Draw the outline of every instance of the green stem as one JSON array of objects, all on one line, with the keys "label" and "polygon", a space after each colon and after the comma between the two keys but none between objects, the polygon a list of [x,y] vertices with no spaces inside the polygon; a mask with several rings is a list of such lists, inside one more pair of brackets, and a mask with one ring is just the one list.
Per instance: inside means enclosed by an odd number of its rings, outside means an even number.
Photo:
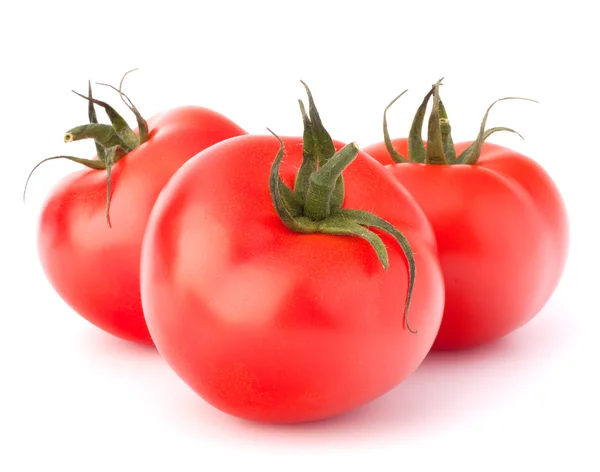
[{"label": "green stem", "polygon": [[331,201],[338,180],[344,171],[354,160],[358,156],[359,148],[354,142],[345,146],[321,167],[318,171],[314,172],[311,176],[307,193],[304,205],[304,215],[316,222],[324,220],[331,215]]},{"label": "green stem", "polygon": [[92,139],[105,148],[109,148],[117,145],[122,146],[121,138],[117,135],[113,127],[110,125],[94,123],[78,126],[66,132],[64,136],[64,142],[68,143],[85,139]]}]

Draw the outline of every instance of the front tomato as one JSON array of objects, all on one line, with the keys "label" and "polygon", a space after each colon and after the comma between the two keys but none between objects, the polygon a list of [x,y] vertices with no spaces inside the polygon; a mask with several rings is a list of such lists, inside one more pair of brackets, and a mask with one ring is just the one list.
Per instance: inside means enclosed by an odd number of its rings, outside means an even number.
[{"label": "front tomato", "polygon": [[[140,292],[139,269],[142,239],[148,216],[157,196],[172,175],[181,165],[198,152],[218,141],[246,133],[239,126],[216,112],[200,107],[182,107],[162,113],[149,120],[148,125],[142,120],[142,133],[148,137],[137,140],[132,131],[129,135],[132,144],[124,149],[128,141],[119,120],[111,114],[115,126],[98,124],[92,107],[90,115],[91,124],[75,128],[67,134],[68,140],[96,138],[99,157],[93,160],[75,160],[92,168],[70,174],[56,185],[46,200],[41,212],[38,235],[38,252],[45,274],[56,291],[77,313],[98,327],[120,338],[145,343],[152,343],[143,315]],[[107,207],[107,193],[110,197],[110,207]],[[107,172],[111,186],[107,189]],[[121,130],[116,136],[115,129]]]},{"label": "front tomato", "polygon": [[[142,298],[148,326],[157,348],[176,373],[210,404],[229,414],[248,419],[273,422],[296,422],[326,418],[349,410],[386,393],[414,371],[429,351],[439,328],[443,306],[443,287],[433,232],[419,207],[402,187],[376,162],[355,148],[330,141],[333,161],[349,150],[355,160],[343,173],[343,207],[330,212],[318,202],[309,209],[310,194],[323,196],[325,181],[341,183],[334,175],[302,181],[301,175],[314,143],[310,132],[302,138],[284,138],[285,156],[280,169],[273,162],[281,145],[273,136],[247,136],[230,139],[200,153],[179,170],[160,195],[149,219],[142,252]],[[294,208],[292,193],[305,195],[303,208]],[[400,248],[401,234],[381,221],[386,220],[405,236],[411,247]],[[309,95],[313,127],[319,129],[318,116]],[[413,291],[407,319],[404,300]],[[273,189],[295,189],[281,192],[283,199],[275,199]],[[414,269],[414,288],[410,288],[410,268]],[[325,219],[312,218],[325,208]],[[366,226],[385,228],[368,231]],[[305,115],[305,126],[312,126]]]}]

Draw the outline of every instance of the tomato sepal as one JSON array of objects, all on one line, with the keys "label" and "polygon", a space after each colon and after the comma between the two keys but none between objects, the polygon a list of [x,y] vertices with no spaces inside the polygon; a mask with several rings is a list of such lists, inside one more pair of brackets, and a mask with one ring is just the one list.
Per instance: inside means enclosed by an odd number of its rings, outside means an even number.
[{"label": "tomato sepal", "polygon": [[331,235],[359,237],[368,242],[375,252],[384,269],[388,270],[389,260],[387,249],[380,236],[370,229],[377,229],[390,235],[398,242],[408,262],[409,284],[405,307],[405,326],[414,334],[408,323],[408,314],[415,277],[415,265],[414,254],[406,237],[392,225],[386,221],[367,211],[346,209],[342,208],[344,197],[343,171],[358,157],[359,149],[356,143],[349,143],[336,152],[332,139],[323,125],[308,86],[302,82],[307,92],[309,104],[308,114],[302,101],[299,101],[304,127],[302,157],[303,161],[295,178],[295,186],[293,190],[283,182],[280,176],[280,168],[285,152],[284,142],[273,131],[267,129],[279,142],[279,148],[270,170],[269,187],[272,202],[276,212],[282,222],[289,230],[302,234],[319,233]]},{"label": "tomato sepal", "polygon": [[[522,135],[513,129],[506,127],[494,127],[486,130],[487,118],[492,107],[499,101],[518,99],[538,103],[536,100],[520,97],[504,97],[493,102],[488,108],[482,120],[477,138],[457,157],[456,151],[451,133],[451,128],[446,109],[439,95],[439,87],[442,83],[443,78],[434,84],[425,96],[414,117],[408,137],[408,157],[405,157],[394,148],[388,129],[387,111],[408,90],[404,91],[390,102],[384,110],[383,119],[383,127],[384,143],[389,155],[394,163],[420,163],[436,165],[451,165],[460,164],[473,165],[477,163],[482,150],[483,144],[492,134],[502,131],[513,133],[524,139]],[[422,137],[422,129],[426,108],[433,95],[433,104],[429,117],[428,128],[427,147],[425,148]]]},{"label": "tomato sepal", "polygon": [[[84,159],[71,156],[56,156],[44,159],[36,164],[29,174],[26,180],[23,193],[24,202],[29,181],[35,170],[42,164],[51,160],[66,159],[95,170],[106,170],[106,194],[105,217],[108,226],[112,227],[110,220],[111,174],[112,167],[129,153],[147,141],[149,135],[147,123],[127,95],[122,92],[122,85],[124,79],[132,70],[123,75],[118,88],[108,84],[99,84],[116,90],[125,104],[135,115],[138,125],[138,135],[134,132],[123,117],[111,106],[105,102],[93,98],[92,93],[91,81],[88,81],[88,96],[72,91],[78,96],[88,100],[88,115],[89,123],[75,127],[66,132],[64,136],[64,142],[68,143],[88,139],[94,139],[98,159]],[[94,105],[102,106],[111,121],[110,125],[99,123]]]},{"label": "tomato sepal", "polygon": [[500,101],[517,99],[518,100],[523,100],[538,103],[536,100],[519,97],[504,97],[493,102],[488,108],[485,113],[481,123],[479,133],[475,141],[458,156],[457,163],[473,165],[477,163],[481,152],[484,141],[492,134],[498,131],[507,131],[516,134],[524,140],[523,136],[514,130],[506,127],[497,127],[487,130],[485,128],[489,113],[494,105]]}]

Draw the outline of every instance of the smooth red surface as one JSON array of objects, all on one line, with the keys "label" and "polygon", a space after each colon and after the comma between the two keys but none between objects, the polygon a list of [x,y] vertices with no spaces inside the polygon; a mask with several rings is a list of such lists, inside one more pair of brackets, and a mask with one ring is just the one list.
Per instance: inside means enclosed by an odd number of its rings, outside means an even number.
[{"label": "smooth red surface", "polygon": [[[435,231],[446,287],[446,304],[442,325],[433,348],[446,349],[470,347],[497,339],[520,327],[536,315],[549,299],[557,286],[566,263],[569,237],[567,215],[563,201],[554,183],[542,167],[526,156],[495,144],[485,143],[478,163],[474,166],[462,165],[444,166],[406,163],[394,165],[383,143],[367,147],[364,151],[386,166],[391,172],[412,194],[424,210]],[[393,146],[403,155],[408,155],[406,139],[396,139]],[[457,155],[471,143],[460,143],[456,145]]]},{"label": "smooth red surface", "polygon": [[[390,257],[390,268],[386,273],[369,244],[359,238],[318,234],[299,234],[286,229],[274,210],[268,188],[269,172],[280,145],[273,136],[244,136],[225,141],[197,155],[177,172],[157,201],[149,221],[142,254],[142,296],[149,329],[160,353],[178,375],[209,403],[229,414],[249,419],[272,422],[297,422],[324,418],[350,410],[387,392],[414,371],[429,351],[439,328],[443,306],[443,284],[432,230],[419,206],[385,169],[362,152],[344,173],[346,187],[345,208],[366,209],[391,222],[408,237],[416,254],[416,281],[409,323],[419,334],[411,334],[404,326],[404,306],[408,280],[406,260],[396,240],[383,235]],[[301,138],[285,138],[286,152],[280,174],[290,186],[301,163],[302,143]]]},{"label": "smooth red surface", "polygon": [[183,107],[160,114],[149,120],[150,139],[126,156],[113,167],[110,215],[113,228],[109,228],[105,219],[106,171],[84,169],[69,175],[56,186],[47,199],[41,214],[38,237],[39,254],[43,268],[50,282],[62,298],[78,313],[92,323],[115,336],[144,343],[151,343],[142,310],[139,279],[139,270],[141,243],[148,216],[157,196],[170,177],[183,163],[208,146],[230,137],[245,134],[244,130],[228,119],[210,110],[199,107]]}]

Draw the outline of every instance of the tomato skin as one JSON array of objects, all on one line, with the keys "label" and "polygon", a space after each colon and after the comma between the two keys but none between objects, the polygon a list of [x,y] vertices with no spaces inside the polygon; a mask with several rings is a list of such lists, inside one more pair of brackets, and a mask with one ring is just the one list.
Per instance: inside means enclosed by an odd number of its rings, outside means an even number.
[{"label": "tomato skin", "polygon": [[[411,334],[404,326],[404,304],[408,280],[406,259],[394,239],[381,233],[390,254],[390,268],[385,272],[371,247],[359,238],[318,234],[298,234],[287,229],[275,213],[268,188],[269,172],[280,144],[273,136],[245,136],[228,140],[200,153],[179,170],[160,195],[150,217],[142,252],[142,298],[149,328],[160,354],[183,380],[208,402],[228,414],[252,420],[286,423],[322,419],[350,410],[387,392],[415,370],[430,349],[439,327],[443,305],[443,285],[433,232],[418,205],[385,170],[362,152],[344,173],[346,193],[344,207],[368,210],[392,223],[409,239],[416,255],[416,281],[408,322],[419,334]],[[281,168],[282,179],[291,187],[302,158],[302,138],[284,137],[286,152]]]},{"label": "tomato skin", "polygon": [[227,118],[211,110],[193,106],[177,108],[157,115],[149,121],[150,137],[148,141],[132,151],[113,167],[110,215],[112,227],[108,226],[105,217],[106,191],[106,171],[86,169],[70,174],[58,183],[47,198],[43,207],[38,228],[38,250],[42,266],[49,281],[64,301],[87,320],[104,330],[123,339],[152,344],[142,311],[139,281],[139,269],[142,239],[148,216],[157,196],[173,173],[186,161],[200,151],[217,142],[246,132]]},{"label": "tomato skin", "polygon": [[[386,166],[402,185],[408,189],[426,213],[435,231],[446,285],[446,305],[441,328],[434,345],[434,349],[454,349],[472,347],[503,337],[531,320],[548,301],[558,284],[566,263],[569,239],[568,219],[564,203],[555,184],[542,167],[526,156],[498,145],[485,143],[477,165],[455,165],[447,166],[406,163],[393,164],[383,143],[364,148],[365,152]],[[402,155],[407,155],[407,139],[395,139],[392,144]],[[456,144],[457,154],[466,148],[470,141]]]}]

